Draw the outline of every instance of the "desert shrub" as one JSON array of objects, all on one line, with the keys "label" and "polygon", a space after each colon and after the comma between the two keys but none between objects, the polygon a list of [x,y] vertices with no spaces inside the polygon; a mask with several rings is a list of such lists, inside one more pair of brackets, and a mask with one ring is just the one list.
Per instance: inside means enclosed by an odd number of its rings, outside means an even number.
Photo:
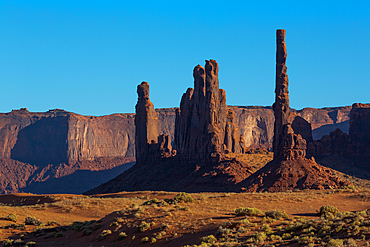
[{"label": "desert shrub", "polygon": [[151,205],[155,203],[158,203],[159,201],[159,200],[155,198],[150,200],[149,200],[143,203],[142,205]]},{"label": "desert shrub", "polygon": [[60,224],[55,221],[48,221],[45,226],[60,226]]},{"label": "desert shrub", "polygon": [[177,194],[175,198],[173,199],[178,202],[182,202],[193,203],[194,201],[194,200],[189,194],[184,192],[179,192],[181,193]]},{"label": "desert shrub", "polygon": [[356,186],[352,185],[344,185],[346,186],[341,186],[340,190],[341,189],[345,189],[354,190],[356,189]]},{"label": "desert shrub", "polygon": [[118,236],[118,239],[121,240],[122,240],[127,237],[127,234],[124,232],[120,232]]},{"label": "desert shrub", "polygon": [[327,225],[323,225],[318,231],[319,236],[320,235],[325,234],[330,232],[331,228],[331,227]]},{"label": "desert shrub", "polygon": [[350,239],[347,239],[346,244],[346,246],[356,247],[357,245],[356,241],[352,238],[348,238]]},{"label": "desert shrub", "polygon": [[17,216],[14,214],[9,214],[7,217],[8,220],[15,222],[17,221]]},{"label": "desert shrub", "polygon": [[336,233],[337,232],[340,232],[342,229],[342,225],[341,225],[335,228]]},{"label": "desert shrub", "polygon": [[240,223],[247,225],[251,224],[250,223],[250,221],[246,218],[241,220],[240,219]]},{"label": "desert shrub", "polygon": [[28,225],[32,225],[39,226],[43,224],[42,222],[32,217],[27,217],[25,220],[25,224]]},{"label": "desert shrub", "polygon": [[273,241],[278,240],[276,241],[281,241],[282,239],[282,237],[278,235],[270,235],[270,239]]},{"label": "desert shrub", "polygon": [[8,247],[13,246],[13,241],[15,240],[11,239],[5,239],[2,243],[4,247]]},{"label": "desert shrub", "polygon": [[41,224],[37,226],[34,230],[34,232],[42,231],[45,227],[44,224]]},{"label": "desert shrub", "polygon": [[115,220],[117,221],[115,222],[122,223],[124,222],[124,219],[120,218],[116,218]]},{"label": "desert shrub", "polygon": [[92,234],[94,232],[90,229],[84,229],[82,232],[82,233],[84,236],[88,236]]},{"label": "desert shrub", "polygon": [[332,239],[328,242],[327,246],[330,247],[338,247],[343,246],[343,241],[340,239]]},{"label": "desert shrub", "polygon": [[212,235],[207,235],[209,236],[201,237],[200,240],[201,242],[208,243],[213,243],[217,241],[217,238]]},{"label": "desert shrub", "polygon": [[191,209],[189,207],[177,206],[175,206],[175,209],[178,210],[188,211]]},{"label": "desert shrub", "polygon": [[283,219],[288,219],[289,217],[286,213],[285,211],[273,210],[269,210],[271,211],[266,211],[265,214],[268,218],[269,217],[275,219],[280,219],[285,218]]},{"label": "desert shrub", "polygon": [[104,239],[109,235],[112,234],[111,230],[103,230],[99,236],[98,237],[99,242],[100,241]]},{"label": "desert shrub", "polygon": [[141,240],[142,243],[149,242],[149,238],[147,237],[143,237]]},{"label": "desert shrub", "polygon": [[151,241],[152,245],[153,243],[157,242],[157,239],[153,237],[152,236]]},{"label": "desert shrub", "polygon": [[143,232],[149,229],[151,225],[151,224],[144,221],[142,221],[140,225],[138,227],[139,231],[142,232]]},{"label": "desert shrub", "polygon": [[102,227],[103,226],[99,223],[98,223],[91,229],[94,231]]},{"label": "desert shrub", "polygon": [[295,223],[291,223],[283,230],[286,232],[296,232],[302,229],[303,225],[302,223],[297,222]]},{"label": "desert shrub", "polygon": [[339,211],[336,207],[328,205],[324,206],[323,205],[320,209],[319,214],[320,217],[325,217],[329,214],[333,214],[332,215],[336,216]]},{"label": "desert shrub", "polygon": [[27,242],[25,246],[26,247],[33,247],[37,246],[36,242],[34,242],[30,241],[32,242]]},{"label": "desert shrub", "polygon": [[311,236],[302,236],[303,237],[300,237],[298,242],[300,243],[298,244],[307,244],[315,241],[313,237]]},{"label": "desert shrub", "polygon": [[266,234],[264,232],[260,232],[256,234],[255,238],[257,243],[263,243],[267,238]]},{"label": "desert shrub", "polygon": [[65,235],[61,232],[59,232],[55,234],[56,239],[57,238],[62,237]]},{"label": "desert shrub", "polygon": [[235,208],[235,212],[236,216],[246,216],[244,215],[253,216],[264,215],[264,214],[261,210],[254,208],[246,208],[240,207],[236,209]]},{"label": "desert shrub", "polygon": [[282,237],[282,239],[287,240],[291,239],[292,237],[292,235],[288,233],[284,233]]},{"label": "desert shrub", "polygon": [[263,225],[259,228],[262,230],[264,230],[271,229],[269,225],[270,224],[261,224]]}]

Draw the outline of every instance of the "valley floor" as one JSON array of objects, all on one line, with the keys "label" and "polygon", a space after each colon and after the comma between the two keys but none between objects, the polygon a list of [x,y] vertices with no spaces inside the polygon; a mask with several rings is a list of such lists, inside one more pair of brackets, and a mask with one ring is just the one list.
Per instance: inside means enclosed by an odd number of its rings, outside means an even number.
[{"label": "valley floor", "polygon": [[[0,238],[4,246],[34,246],[35,242],[39,246],[147,246],[183,246],[190,245],[215,246],[336,246],[342,244],[362,246],[370,242],[370,210],[370,189],[351,187],[335,190],[322,190],[293,191],[281,193],[198,193],[182,194],[179,198],[178,193],[145,191],[141,192],[128,192],[104,195],[85,196],[79,195],[51,195],[13,194],[0,196]],[[326,214],[318,216],[321,206],[330,205]],[[189,196],[193,198],[192,202],[186,202]],[[336,207],[340,212],[333,211]]]}]

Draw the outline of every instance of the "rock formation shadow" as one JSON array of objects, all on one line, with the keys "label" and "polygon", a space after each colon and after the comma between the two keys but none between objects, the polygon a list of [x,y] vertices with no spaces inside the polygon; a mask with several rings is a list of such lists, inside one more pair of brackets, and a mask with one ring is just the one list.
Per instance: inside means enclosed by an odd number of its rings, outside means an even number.
[{"label": "rock formation shadow", "polygon": [[48,164],[55,164],[66,163],[68,162],[67,153],[68,146],[66,141],[68,132],[68,116],[60,116],[58,117],[51,117],[43,118],[24,128],[19,131],[17,141],[11,151],[11,159],[39,166],[44,166]]},{"label": "rock formation shadow", "polygon": [[49,179],[43,182],[35,182],[23,188],[22,187],[22,191],[31,193],[40,194],[38,193],[49,194],[65,193],[70,194],[80,194],[85,191],[92,188],[96,187],[114,178],[135,164],[135,162],[130,162],[118,166],[111,169],[97,171],[83,170],[78,170],[71,174],[63,177]]},{"label": "rock formation shadow", "polygon": [[337,128],[341,129],[343,133],[349,133],[350,121],[351,120],[348,120],[340,123],[330,124],[324,125],[318,128],[312,130],[312,135],[314,140],[318,140],[324,135],[326,135],[331,132],[336,130]]}]

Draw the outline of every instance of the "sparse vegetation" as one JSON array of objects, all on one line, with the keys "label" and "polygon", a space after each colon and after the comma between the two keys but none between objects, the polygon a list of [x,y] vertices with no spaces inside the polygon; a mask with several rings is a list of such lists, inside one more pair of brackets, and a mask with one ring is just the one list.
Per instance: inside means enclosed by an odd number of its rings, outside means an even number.
[{"label": "sparse vegetation", "polygon": [[[72,236],[76,236],[82,240],[92,239],[101,241],[101,246],[109,246],[109,242],[124,246],[129,241],[140,247],[141,239],[148,237],[144,245],[154,244],[160,247],[169,240],[174,241],[179,237],[189,238],[192,233],[208,232],[202,236],[196,246],[255,246],[280,245],[289,246],[293,245],[308,246],[329,246],[335,243],[332,239],[337,241],[341,240],[344,246],[365,246],[370,240],[370,211],[363,208],[370,208],[370,190],[340,190],[306,191],[296,191],[276,193],[211,193],[191,194],[194,203],[190,204],[180,203],[173,199],[179,194],[167,192],[146,192],[124,193],[125,198],[99,198],[89,197],[81,198],[80,196],[59,198],[57,203],[39,204],[32,206],[11,207],[7,206],[0,207],[0,213],[5,216],[0,223],[2,241],[7,240],[13,244],[22,241],[25,247],[25,242],[52,241],[64,241]],[[17,224],[6,219],[9,214],[17,215],[17,221],[24,223],[28,217],[47,223],[38,226]],[[73,208],[73,214],[63,211],[64,206]],[[96,210],[101,210],[106,214],[98,219]],[[321,217],[315,214],[316,210],[322,214],[331,217]],[[171,203],[161,204],[166,199]],[[323,207],[328,201],[332,205]],[[81,217],[72,222],[74,216]],[[87,210],[83,208],[94,208],[94,210]],[[241,205],[248,205],[248,207],[238,207]],[[217,230],[209,232],[212,228]],[[301,214],[307,214],[304,218]]]}]

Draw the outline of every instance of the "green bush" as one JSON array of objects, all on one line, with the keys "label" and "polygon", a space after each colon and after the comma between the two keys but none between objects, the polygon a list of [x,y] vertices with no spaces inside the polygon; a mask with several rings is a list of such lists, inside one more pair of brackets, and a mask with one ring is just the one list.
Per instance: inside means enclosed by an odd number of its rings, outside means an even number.
[{"label": "green bush", "polygon": [[141,239],[141,241],[142,243],[149,242],[149,238],[147,237],[145,237]]},{"label": "green bush", "polygon": [[212,235],[208,235],[210,236],[201,237],[200,240],[201,242],[208,243],[213,243],[217,241],[217,238]]},{"label": "green bush", "polygon": [[244,215],[253,216],[264,215],[264,214],[261,210],[254,208],[246,208],[240,207],[236,209],[235,208],[235,212],[236,216],[246,216]]},{"label": "green bush", "polygon": [[9,214],[7,217],[8,220],[15,222],[17,221],[17,216],[14,214]]},{"label": "green bush", "polygon": [[271,211],[266,211],[265,214],[268,218],[269,217],[275,219],[280,219],[285,218],[283,219],[288,219],[289,217],[286,213],[285,211],[273,210],[269,210]]},{"label": "green bush", "polygon": [[328,242],[327,247],[338,247],[343,246],[343,241],[340,239],[332,239]]},{"label": "green bush", "polygon": [[154,202],[154,204],[159,202],[159,200],[155,198],[150,200],[149,200],[143,203],[142,205],[152,205]]},{"label": "green bush", "polygon": [[320,209],[319,214],[320,217],[324,216],[324,217],[329,214],[333,214],[331,215],[336,216],[339,211],[336,207],[328,205],[324,206],[323,205]]},{"label": "green bush", "polygon": [[142,232],[143,232],[149,229],[151,225],[151,224],[144,221],[142,221],[140,225],[138,227],[139,231]]},{"label": "green bush", "polygon": [[179,192],[181,193],[177,194],[175,198],[173,199],[178,202],[182,202],[193,203],[194,201],[194,199],[188,194],[184,192]]},{"label": "green bush", "polygon": [[259,243],[263,243],[267,238],[266,234],[264,232],[260,232],[256,234],[255,239],[256,237],[256,242]]},{"label": "green bush", "polygon": [[124,232],[120,232],[118,236],[118,239],[121,240],[122,240],[127,237],[127,234]]}]

